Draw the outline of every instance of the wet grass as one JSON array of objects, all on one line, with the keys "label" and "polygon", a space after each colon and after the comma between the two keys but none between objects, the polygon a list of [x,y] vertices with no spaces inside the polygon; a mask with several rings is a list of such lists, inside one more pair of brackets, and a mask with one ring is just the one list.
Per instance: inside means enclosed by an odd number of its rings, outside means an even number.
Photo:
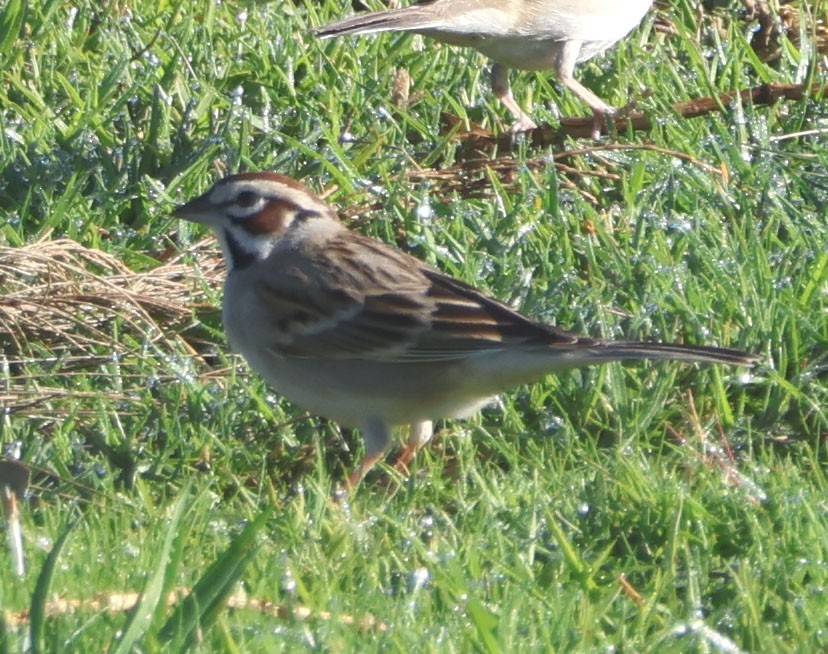
[{"label": "wet grass", "polygon": [[[44,311],[56,309],[57,282],[0,262],[2,448],[31,469],[30,487],[20,504],[26,573],[16,577],[9,547],[0,548],[0,651],[22,652],[29,637],[42,652],[98,651],[127,642],[137,651],[401,651],[819,651],[827,647],[828,524],[825,437],[827,428],[828,263],[827,105],[819,95],[762,106],[735,101],[718,112],[687,120],[670,109],[676,102],[770,82],[814,84],[824,77],[824,2],[816,2],[768,62],[751,49],[752,26],[738,8],[712,14],[685,0],[659,7],[626,42],[578,71],[582,80],[618,106],[632,98],[654,121],[649,132],[622,131],[606,142],[662,147],[576,154],[557,168],[549,155],[595,143],[565,140],[553,147],[471,152],[445,133],[442,111],[502,133],[509,119],[489,93],[485,60],[473,53],[391,36],[319,43],[308,29],[352,10],[336,2],[180,3],[27,3],[11,0],[0,11],[0,26],[16,27],[19,38],[0,36],[0,242],[10,248],[63,237],[113,256],[135,272],[152,272],[182,251],[194,274],[169,278],[192,289],[192,303],[138,320],[128,301],[91,304],[88,287],[75,287],[62,329],[18,332],[27,280]],[[500,404],[465,422],[446,421],[406,478],[383,466],[341,505],[330,500],[360,456],[361,439],[282,400],[226,350],[217,312],[221,292],[202,230],[170,218],[172,206],[201,192],[226,171],[273,169],[304,180],[343,209],[360,230],[396,245],[546,321],[594,335],[727,345],[759,353],[764,363],[753,371],[671,364],[608,366],[573,372],[504,395]],[[512,73],[515,95],[541,122],[584,113],[584,107],[542,74]],[[491,160],[493,171],[425,180],[423,170],[448,170],[472,156]],[[198,585],[200,606],[173,613],[165,594]],[[123,608],[106,609],[104,600],[143,591],[147,598],[130,623]],[[391,102],[398,68],[413,79],[408,105]],[[106,281],[111,268],[82,264]],[[193,610],[208,627],[193,630]],[[256,533],[242,530],[260,515]]]}]

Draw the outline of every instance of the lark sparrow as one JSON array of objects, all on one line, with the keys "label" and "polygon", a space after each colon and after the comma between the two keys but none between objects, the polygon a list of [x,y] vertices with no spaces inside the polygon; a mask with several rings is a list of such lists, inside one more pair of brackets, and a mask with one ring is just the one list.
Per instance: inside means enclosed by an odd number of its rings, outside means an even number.
[{"label": "lark sparrow", "polygon": [[175,209],[174,216],[210,226],[220,242],[228,269],[223,302],[223,321],[231,345],[281,394],[311,412],[360,429],[365,440],[365,457],[348,481],[354,486],[388,447],[392,425],[412,425],[402,462],[431,437],[431,419],[470,416],[503,391],[567,368],[625,359],[656,359],[750,365],[758,358],[739,350],[681,344],[607,341],[574,334],[527,318],[498,301],[393,247],[346,229],[331,207],[300,183],[276,173],[246,173],[226,177],[201,196]]},{"label": "lark sparrow", "polygon": [[491,83],[494,94],[516,119],[511,131],[515,132],[536,128],[535,122],[518,106],[510,90],[508,68],[528,70],[554,70],[559,81],[593,110],[593,138],[599,138],[604,118],[617,112],[573,77],[575,65],[601,53],[630,32],[641,21],[653,0],[420,0],[416,4],[403,8],[358,15],[328,24],[313,31],[320,38],[393,31],[418,33],[452,45],[475,48],[495,62],[491,70]]}]

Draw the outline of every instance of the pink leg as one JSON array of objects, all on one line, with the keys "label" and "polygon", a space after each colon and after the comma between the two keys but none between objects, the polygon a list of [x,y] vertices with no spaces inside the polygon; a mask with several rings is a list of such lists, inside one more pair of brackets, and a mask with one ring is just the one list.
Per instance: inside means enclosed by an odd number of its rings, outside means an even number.
[{"label": "pink leg", "polygon": [[347,485],[349,491],[355,488],[362,480],[367,473],[377,462],[382,456],[382,452],[370,456],[366,456],[360,463],[351,475],[347,478]]},{"label": "pink leg", "polygon": [[495,96],[509,111],[515,120],[510,131],[514,133],[536,129],[537,125],[532,120],[520,107],[516,101],[511,91],[508,75],[508,69],[500,64],[494,63],[491,69],[491,82],[492,90]]},{"label": "pink leg", "polygon": [[404,473],[408,472],[408,465],[414,457],[417,451],[427,443],[432,438],[433,432],[433,424],[430,420],[409,425],[409,433],[405,448],[395,462],[394,467],[397,470]]},{"label": "pink leg", "polygon": [[390,441],[390,430],[385,421],[379,418],[371,418],[361,424],[360,429],[364,439],[365,447],[365,456],[355,470],[347,479],[348,489],[352,490],[364,477],[383,455]]},{"label": "pink leg", "polygon": [[574,78],[574,68],[580,51],[581,41],[567,41],[564,46],[559,57],[556,74],[561,83],[589,106],[593,112],[592,139],[598,140],[607,117],[616,116],[617,110],[608,104]]}]

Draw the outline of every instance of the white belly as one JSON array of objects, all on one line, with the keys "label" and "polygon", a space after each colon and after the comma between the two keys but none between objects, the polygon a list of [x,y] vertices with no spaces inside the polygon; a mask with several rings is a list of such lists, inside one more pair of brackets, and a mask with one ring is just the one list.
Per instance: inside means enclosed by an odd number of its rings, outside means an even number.
[{"label": "white belly", "polygon": [[494,61],[511,68],[530,70],[544,70],[554,68],[561,49],[566,41],[581,42],[581,48],[577,61],[581,62],[597,55],[625,36],[637,26],[652,4],[651,0],[548,0],[525,0],[524,13],[509,26],[501,19],[480,25],[479,11],[467,11],[465,17],[457,16],[450,28],[427,30],[423,33],[450,44],[475,48]]}]

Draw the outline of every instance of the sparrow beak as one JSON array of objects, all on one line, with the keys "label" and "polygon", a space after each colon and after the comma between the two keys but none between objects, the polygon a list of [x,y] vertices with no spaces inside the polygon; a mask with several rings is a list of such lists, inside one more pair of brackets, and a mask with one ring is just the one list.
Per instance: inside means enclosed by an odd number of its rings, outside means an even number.
[{"label": "sparrow beak", "polygon": [[172,217],[199,223],[209,223],[211,214],[213,213],[213,207],[206,194],[205,194],[175,208],[172,213]]}]

